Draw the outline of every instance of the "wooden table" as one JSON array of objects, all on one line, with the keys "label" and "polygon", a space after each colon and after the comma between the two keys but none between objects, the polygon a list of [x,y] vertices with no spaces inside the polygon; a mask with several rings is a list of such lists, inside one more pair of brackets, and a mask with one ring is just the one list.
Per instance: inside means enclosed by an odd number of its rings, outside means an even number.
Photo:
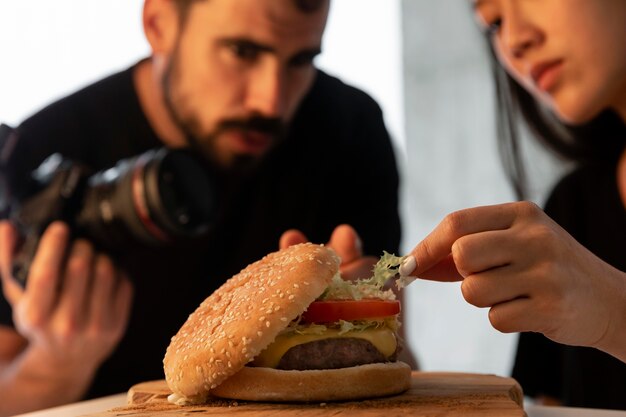
[{"label": "wooden table", "polygon": [[135,385],[128,393],[129,405],[104,412],[88,415],[92,417],[152,416],[167,417],[231,415],[242,417],[299,416],[305,417],[335,415],[340,417],[349,415],[354,416],[430,416],[445,417],[468,416],[519,417],[526,416],[522,404],[522,391],[515,379],[481,374],[428,372],[412,372],[412,387],[403,394],[391,397],[363,401],[298,404],[258,403],[216,399],[205,405],[181,407],[167,403],[167,397],[170,392],[164,381],[153,381]]}]

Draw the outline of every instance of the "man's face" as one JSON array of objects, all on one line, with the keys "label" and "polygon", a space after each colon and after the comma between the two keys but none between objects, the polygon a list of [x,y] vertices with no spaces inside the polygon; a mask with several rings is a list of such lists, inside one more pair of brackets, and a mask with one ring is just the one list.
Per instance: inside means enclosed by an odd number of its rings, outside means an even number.
[{"label": "man's face", "polygon": [[305,13],[298,9],[292,0],[207,0],[192,4],[185,22],[181,28],[174,48],[169,55],[162,80],[165,102],[170,114],[191,143],[223,168],[236,168],[256,162],[279,140],[301,101],[312,85],[316,72],[312,59],[319,53],[328,11],[328,3],[315,11]]}]

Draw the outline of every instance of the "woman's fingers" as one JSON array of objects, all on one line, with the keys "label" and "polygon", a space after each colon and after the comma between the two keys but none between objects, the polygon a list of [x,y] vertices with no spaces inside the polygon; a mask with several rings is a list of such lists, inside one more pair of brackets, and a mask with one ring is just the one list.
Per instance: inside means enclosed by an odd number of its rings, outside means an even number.
[{"label": "woman's fingers", "polygon": [[542,285],[527,276],[520,276],[520,272],[514,266],[508,265],[468,276],[462,281],[461,288],[463,296],[467,302],[478,307],[489,307],[516,299],[521,298],[528,298],[531,294],[531,292]]},{"label": "woman's fingers", "polygon": [[420,278],[429,280],[445,282],[450,282],[463,280],[463,276],[458,271],[453,258],[452,254],[448,254],[445,258],[430,268],[420,274]]},{"label": "woman's fingers", "polygon": [[[478,207],[462,210],[447,215],[441,223],[423,240],[409,254],[414,257],[415,268],[405,267],[400,271],[404,275],[419,276],[423,273],[433,268],[440,262],[446,259],[451,252],[455,242],[462,237],[481,232],[492,230],[501,230],[509,228],[515,220],[517,210],[516,205],[522,203],[511,203],[499,205]],[[409,265],[410,260],[404,265]]]},{"label": "woman's fingers", "polygon": [[[422,241],[414,249],[400,270],[401,275],[422,277],[426,272],[426,278],[450,281],[477,271],[488,269],[511,262],[510,258],[518,253],[515,247],[520,244],[524,235],[524,225],[540,220],[544,212],[532,202],[518,202],[472,208],[458,211],[450,214]],[[457,268],[457,275],[450,267],[448,260],[451,253]],[[498,234],[498,232],[510,231],[519,234]],[[441,274],[446,271],[450,274],[446,276]]]},{"label": "woman's fingers", "polygon": [[472,234],[460,238],[452,245],[451,253],[432,267],[420,274],[420,278],[444,282],[449,281],[458,281],[470,275],[498,267],[520,262],[520,257],[525,257],[518,248],[519,244],[518,240],[512,239],[508,231],[498,230]]},{"label": "woman's fingers", "polygon": [[[545,332],[547,328],[550,324],[550,320],[542,320],[533,308],[534,300],[527,298],[518,298],[494,305],[489,312],[489,319],[492,326],[496,329],[504,333],[523,332],[529,331],[540,332]],[[544,323],[546,326],[539,326],[539,323]]]},{"label": "woman's fingers", "polygon": [[462,276],[466,277],[473,274],[499,267],[514,264],[518,265],[527,263],[528,254],[535,251],[527,243],[528,239],[523,231],[512,229],[503,230],[487,231],[462,237],[455,242],[452,247],[452,255],[457,269]]}]

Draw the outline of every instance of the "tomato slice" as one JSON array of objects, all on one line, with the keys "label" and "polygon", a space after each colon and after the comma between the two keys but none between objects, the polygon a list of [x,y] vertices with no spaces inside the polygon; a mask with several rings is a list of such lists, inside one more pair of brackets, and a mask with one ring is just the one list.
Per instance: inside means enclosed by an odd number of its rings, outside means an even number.
[{"label": "tomato slice", "polygon": [[343,320],[347,321],[385,317],[394,316],[400,312],[400,302],[397,300],[383,300],[365,299],[363,300],[338,300],[314,301],[303,314],[301,320],[306,323],[328,323]]}]

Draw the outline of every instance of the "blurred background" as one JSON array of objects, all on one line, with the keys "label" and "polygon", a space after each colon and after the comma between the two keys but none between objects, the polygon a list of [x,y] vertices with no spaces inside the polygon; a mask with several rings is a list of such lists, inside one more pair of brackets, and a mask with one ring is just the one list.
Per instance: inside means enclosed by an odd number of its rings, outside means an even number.
[{"label": "blurred background", "polygon": [[[504,202],[514,199],[499,162],[496,148],[492,86],[484,41],[472,18],[469,2],[456,0],[334,0],[318,66],[369,93],[380,103],[395,144],[402,173],[403,252],[409,251],[449,212],[466,207]],[[0,121],[14,125],[46,104],[104,76],[128,67],[149,52],[141,28],[141,0],[21,0],[0,2]],[[407,288],[406,323],[409,343],[416,353],[423,369],[510,374],[517,335],[500,334],[489,325],[486,310],[470,306],[462,299],[459,283],[445,284],[418,281]],[[534,201],[542,205],[546,193],[563,167],[527,141],[524,148],[530,167]]]}]

